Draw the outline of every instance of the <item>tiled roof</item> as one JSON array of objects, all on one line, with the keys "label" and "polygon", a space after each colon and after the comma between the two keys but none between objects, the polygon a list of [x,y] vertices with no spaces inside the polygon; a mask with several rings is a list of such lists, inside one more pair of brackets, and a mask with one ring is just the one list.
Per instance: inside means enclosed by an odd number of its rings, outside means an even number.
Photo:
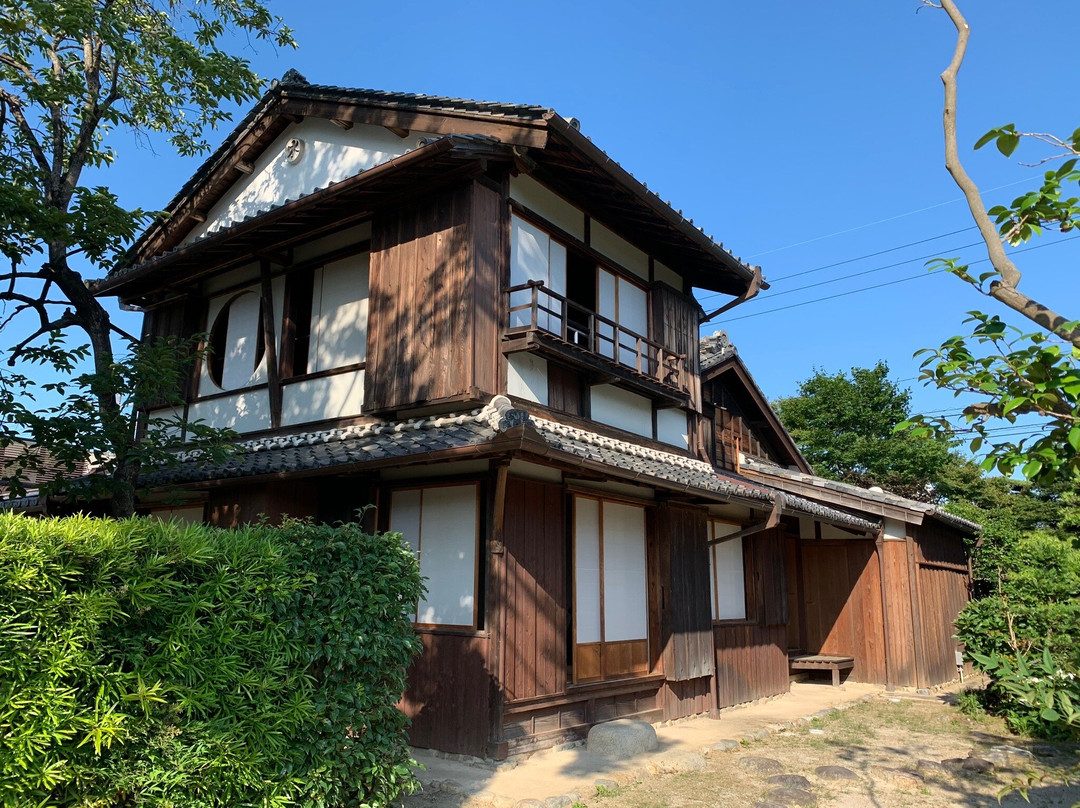
[{"label": "tiled roof", "polygon": [[725,331],[716,331],[710,336],[700,338],[699,345],[699,352],[700,366],[703,371],[715,365],[729,357],[738,354],[738,350],[730,340]]},{"label": "tiled roof", "polygon": [[745,467],[765,476],[805,483],[872,502],[929,515],[968,532],[977,533],[981,531],[981,525],[950,513],[935,505],[906,498],[881,489],[864,488],[848,483],[832,480],[777,466],[759,459],[747,456],[744,462]]},{"label": "tiled roof", "polygon": [[[144,475],[141,483],[152,486],[274,474],[290,474],[391,459],[412,457],[438,451],[468,447],[482,448],[503,432],[518,425],[529,425],[551,450],[606,466],[618,477],[634,479],[727,499],[740,499],[770,509],[779,491],[767,486],[730,475],[718,475],[710,464],[687,456],[667,452],[536,417],[516,407],[504,396],[496,396],[486,407],[464,413],[395,422],[391,421],[251,440],[236,444],[236,452],[218,467],[209,467],[200,461],[200,453],[192,451],[177,456],[178,465]],[[800,497],[784,494],[784,511],[815,517],[867,531],[876,531],[880,523]]]}]

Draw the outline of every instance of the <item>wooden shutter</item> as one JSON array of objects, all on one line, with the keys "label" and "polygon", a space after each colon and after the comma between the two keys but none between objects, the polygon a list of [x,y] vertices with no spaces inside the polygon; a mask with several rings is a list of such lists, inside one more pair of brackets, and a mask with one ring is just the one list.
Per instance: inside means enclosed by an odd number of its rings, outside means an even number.
[{"label": "wooden shutter", "polygon": [[695,301],[662,283],[657,283],[652,286],[650,295],[652,304],[652,333],[650,337],[659,342],[670,352],[686,356],[686,365],[689,376],[689,390],[694,410],[701,413],[701,399],[698,344],[699,306]]},{"label": "wooden shutter", "polygon": [[707,530],[707,514],[699,509],[665,503],[656,510],[656,526],[662,555],[666,555],[670,572],[664,587],[661,612],[664,670],[668,681],[684,681],[713,675],[715,657],[712,628],[708,553],[706,544]]}]

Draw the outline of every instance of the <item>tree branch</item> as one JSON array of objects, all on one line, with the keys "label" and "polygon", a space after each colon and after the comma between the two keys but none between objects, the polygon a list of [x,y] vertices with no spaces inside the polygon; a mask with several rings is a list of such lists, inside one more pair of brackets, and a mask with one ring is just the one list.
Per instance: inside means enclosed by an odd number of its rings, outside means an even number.
[{"label": "tree branch", "polygon": [[82,325],[81,320],[71,309],[65,311],[63,315],[55,320],[43,322],[38,329],[11,349],[8,361],[8,366],[14,366],[19,357],[24,353],[29,344],[45,334],[55,331],[61,331],[71,326]]},{"label": "tree branch", "polygon": [[31,152],[40,169],[47,173],[51,171],[51,165],[40,143],[34,130],[30,125],[22,111],[22,99],[6,90],[0,87],[0,97],[6,104],[11,111],[16,123],[23,135],[27,140]]},{"label": "tree branch", "polygon": [[[971,213],[986,246],[991,263],[1002,279],[990,285],[989,295],[1046,329],[1080,347],[1080,328],[1069,329],[1064,327],[1069,319],[1021,293],[1016,288],[1022,277],[1020,272],[1007,255],[993,223],[986,211],[979,189],[967,173],[959,157],[956,116],[957,106],[958,74],[963,62],[971,29],[953,0],[941,0],[940,6],[946,13],[957,31],[957,42],[951,62],[941,76],[944,87],[943,123],[945,146],[946,168],[964,195]],[[925,6],[937,5],[923,0]]]}]

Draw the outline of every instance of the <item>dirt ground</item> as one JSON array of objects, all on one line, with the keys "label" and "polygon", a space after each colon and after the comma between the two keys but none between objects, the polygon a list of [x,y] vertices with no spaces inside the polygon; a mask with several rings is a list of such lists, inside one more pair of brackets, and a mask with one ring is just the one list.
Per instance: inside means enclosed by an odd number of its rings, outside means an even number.
[{"label": "dirt ground", "polygon": [[[1062,785],[1063,775],[1077,762],[1076,747],[1047,745],[1011,734],[1002,721],[990,717],[968,718],[953,707],[935,700],[921,701],[880,699],[743,746],[738,750],[708,756],[706,770],[645,779],[612,792],[582,798],[587,808],[696,808],[700,806],[766,806],[807,803],[826,808],[939,808],[943,806],[986,808],[1027,804],[1018,791],[998,798],[1009,785],[1046,774],[1046,779],[1034,782],[1027,795],[1036,808],[1066,807],[1080,802],[1080,785]],[[768,782],[768,774],[749,771],[739,760],[749,757],[766,757],[778,762],[784,773],[804,776],[809,782],[801,794],[773,792],[784,784]],[[966,770],[954,773],[940,767],[943,760],[951,767],[972,756],[995,761],[992,769],[985,772]],[[826,765],[847,767],[857,778],[850,780],[825,779],[814,770]],[[998,745],[1044,753],[1032,756],[992,749]]]}]

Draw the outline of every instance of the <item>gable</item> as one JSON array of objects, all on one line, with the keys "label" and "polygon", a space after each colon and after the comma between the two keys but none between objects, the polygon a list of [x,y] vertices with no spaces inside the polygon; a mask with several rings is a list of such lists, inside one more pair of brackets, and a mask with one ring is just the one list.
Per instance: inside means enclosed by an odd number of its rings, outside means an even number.
[{"label": "gable", "polygon": [[421,139],[438,136],[428,132],[406,131],[404,138],[382,126],[362,124],[345,129],[330,120],[306,117],[302,122],[289,124],[250,165],[250,173],[241,173],[239,177],[205,214],[205,221],[197,224],[186,235],[180,244],[185,245],[235,224],[401,156],[417,147]]}]

